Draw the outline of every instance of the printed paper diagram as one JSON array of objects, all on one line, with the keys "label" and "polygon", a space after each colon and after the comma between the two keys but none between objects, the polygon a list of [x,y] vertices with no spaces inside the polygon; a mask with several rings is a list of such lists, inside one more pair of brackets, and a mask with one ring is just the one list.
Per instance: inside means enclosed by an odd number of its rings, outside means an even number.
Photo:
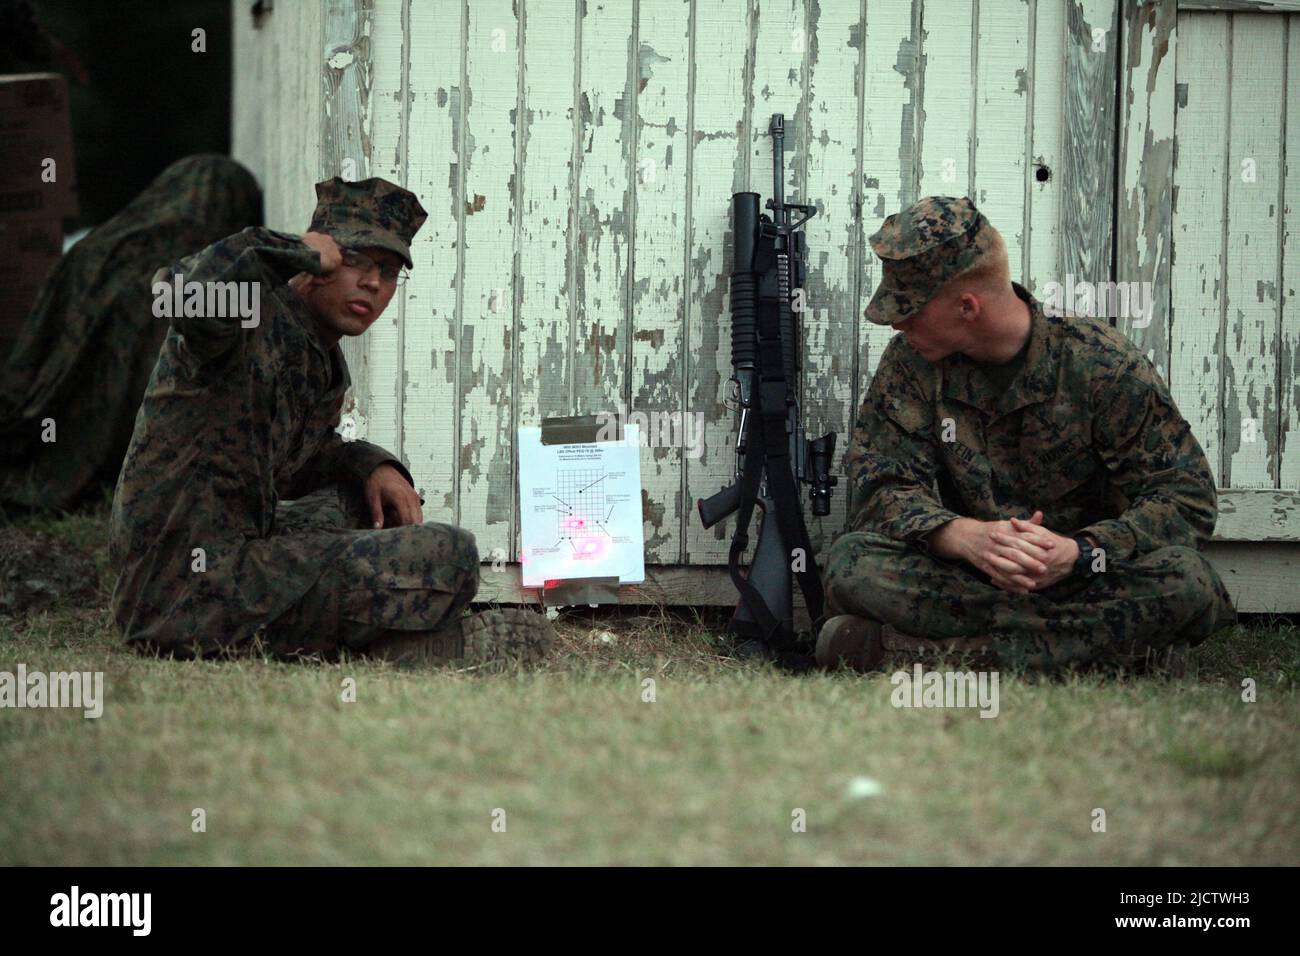
[{"label": "printed paper diagram", "polygon": [[620,583],[641,583],[644,579],[644,545],[641,499],[638,432],[635,424],[625,425],[623,440],[542,445],[540,427],[520,427],[519,438],[522,582],[525,587],[541,587],[548,581],[595,577],[618,577]]},{"label": "printed paper diagram", "polygon": [[557,492],[552,495],[556,501],[557,537],[556,547],[562,539],[574,543],[576,551],[590,550],[589,544],[609,535],[607,523],[611,521],[618,504],[610,504],[607,512],[604,485],[608,475],[598,470],[560,470],[557,475]]}]

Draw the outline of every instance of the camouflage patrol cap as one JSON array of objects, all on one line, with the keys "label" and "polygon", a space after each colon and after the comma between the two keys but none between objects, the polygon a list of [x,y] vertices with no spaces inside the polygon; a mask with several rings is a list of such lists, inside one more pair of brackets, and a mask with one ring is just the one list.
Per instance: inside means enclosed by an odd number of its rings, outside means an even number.
[{"label": "camouflage patrol cap", "polygon": [[310,231],[328,234],[341,246],[353,248],[372,247],[387,249],[401,256],[408,267],[413,267],[409,244],[428,216],[413,192],[380,178],[351,182],[335,177],[315,185],[318,202],[311,221]]},{"label": "camouflage patrol cap", "polygon": [[905,209],[886,218],[880,229],[869,238],[871,246],[882,262],[882,279],[864,313],[872,323],[887,325],[902,321],[923,309],[925,305],[948,280],[976,263],[991,247],[991,228],[988,221],[968,197],[933,196],[924,198]]}]

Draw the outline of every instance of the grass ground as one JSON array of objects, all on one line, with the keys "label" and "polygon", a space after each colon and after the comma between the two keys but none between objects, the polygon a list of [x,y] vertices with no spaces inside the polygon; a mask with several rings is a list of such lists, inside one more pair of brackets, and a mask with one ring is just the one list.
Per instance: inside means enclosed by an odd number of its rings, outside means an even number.
[{"label": "grass ground", "polygon": [[[1060,680],[1001,674],[999,716],[983,720],[975,710],[895,709],[889,674],[789,676],[727,657],[718,636],[725,616],[625,609],[567,614],[557,622],[562,644],[548,665],[533,673],[495,676],[405,670],[366,661],[305,667],[272,661],[174,662],[140,658],[119,646],[106,607],[111,580],[103,551],[106,514],[24,518],[15,529],[88,550],[96,562],[93,597],[23,615],[0,615],[0,670],[102,670],[106,703],[98,721],[69,710],[0,710],[0,864],[627,864],[1293,864],[1300,861],[1300,629],[1282,622],[1225,631],[1194,651],[1189,675],[1181,679],[1087,676]],[[1245,677],[1258,686],[1254,704],[1241,700]],[[205,832],[194,832],[194,810],[204,811]],[[355,702],[342,700],[349,677],[355,681]],[[1098,808],[1105,811],[1105,832],[1095,832]]]}]

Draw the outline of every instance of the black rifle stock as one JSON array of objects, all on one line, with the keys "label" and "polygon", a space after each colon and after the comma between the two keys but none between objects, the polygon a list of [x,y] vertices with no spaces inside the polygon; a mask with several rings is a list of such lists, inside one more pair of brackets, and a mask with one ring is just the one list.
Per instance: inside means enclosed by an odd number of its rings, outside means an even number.
[{"label": "black rifle stock", "polygon": [[[732,515],[739,514],[729,557],[729,568],[740,595],[731,623],[732,634],[762,641],[779,651],[793,644],[793,575],[797,574],[815,627],[822,615],[822,587],[804,520],[796,481],[809,484],[814,516],[829,515],[831,490],[838,480],[830,475],[836,437],[833,432],[808,441],[798,407],[801,329],[795,296],[806,280],[806,243],[802,227],[816,212],[815,206],[785,203],[783,156],[784,116],[779,113],[772,116],[774,191],[766,206],[773,216],[759,213],[759,193],[743,192],[732,194],[732,258],[730,307],[732,324],[732,379],[740,413],[735,483],[696,504],[705,529]],[[762,512],[758,542],[747,575],[740,572],[739,560],[748,545],[748,528],[755,504]],[[791,224],[790,210],[803,212],[803,218]],[[802,570],[795,568],[799,561],[795,548],[803,551]]]}]

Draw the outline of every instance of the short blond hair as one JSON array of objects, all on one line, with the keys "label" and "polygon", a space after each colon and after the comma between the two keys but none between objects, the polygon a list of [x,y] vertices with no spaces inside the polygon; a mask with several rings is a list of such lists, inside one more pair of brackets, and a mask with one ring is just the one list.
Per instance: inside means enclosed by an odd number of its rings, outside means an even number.
[{"label": "short blond hair", "polygon": [[1000,232],[990,225],[986,225],[981,231],[987,234],[988,248],[975,263],[951,278],[944,286],[944,291],[950,293],[969,289],[978,293],[1003,293],[1009,290],[1011,285],[1008,251],[1005,241]]}]

